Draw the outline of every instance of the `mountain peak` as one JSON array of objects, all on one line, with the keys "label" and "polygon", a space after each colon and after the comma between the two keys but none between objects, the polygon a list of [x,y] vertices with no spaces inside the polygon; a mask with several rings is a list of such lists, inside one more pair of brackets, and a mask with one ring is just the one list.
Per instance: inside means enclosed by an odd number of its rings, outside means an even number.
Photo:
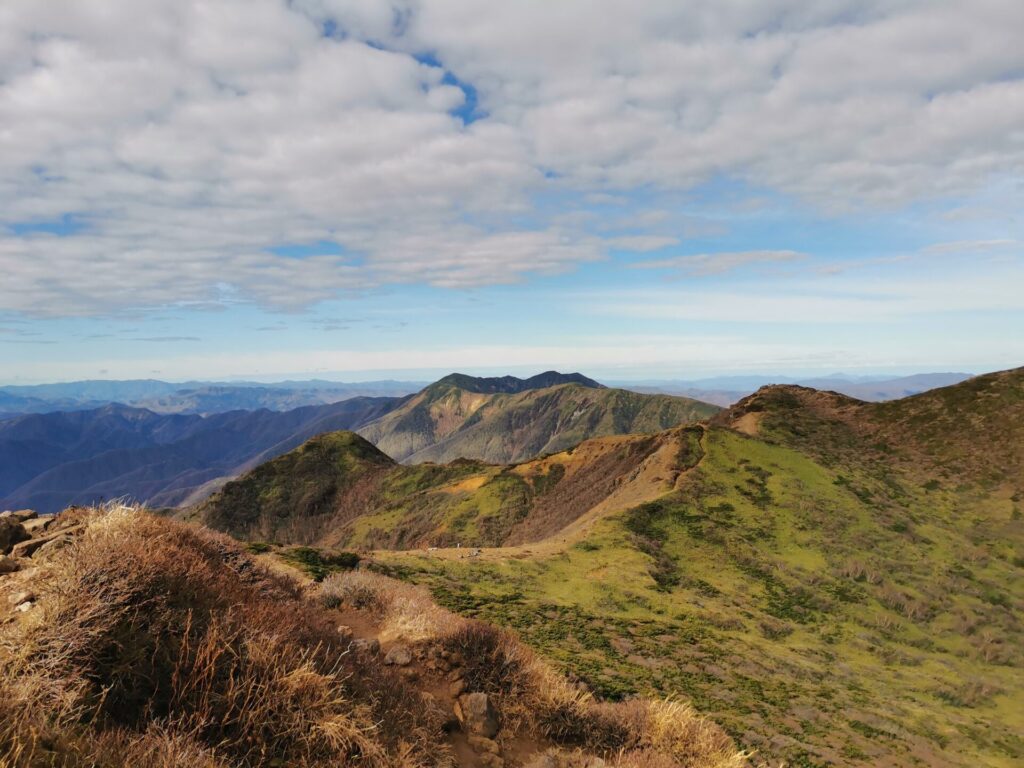
[{"label": "mountain peak", "polygon": [[577,372],[571,373],[562,373],[552,370],[524,379],[512,376],[494,377],[476,377],[456,372],[448,375],[435,382],[431,387],[453,386],[463,390],[480,394],[513,394],[535,389],[540,389],[569,383],[592,388],[605,388],[603,385]]}]

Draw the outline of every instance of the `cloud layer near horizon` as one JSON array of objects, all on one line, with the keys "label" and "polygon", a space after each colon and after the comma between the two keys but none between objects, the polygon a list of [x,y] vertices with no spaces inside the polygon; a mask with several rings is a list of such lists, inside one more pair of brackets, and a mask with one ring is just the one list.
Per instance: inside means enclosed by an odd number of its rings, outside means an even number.
[{"label": "cloud layer near horizon", "polygon": [[[1024,4],[1012,0],[863,2],[607,0],[598,12],[585,0],[528,1],[487,5],[465,0],[148,0],[8,0],[0,5],[0,257],[5,282],[0,311],[51,316],[102,314],[123,309],[249,301],[277,309],[298,309],[343,293],[396,282],[466,287],[510,282],[604,258],[611,249],[651,252],[678,241],[678,234],[632,226],[596,228],[585,216],[586,200],[647,190],[671,194],[725,176],[833,211],[865,206],[898,209],[930,196],[958,196],[1024,173],[1024,49]],[[310,245],[300,258],[280,246]],[[711,266],[679,261],[696,272]]]}]

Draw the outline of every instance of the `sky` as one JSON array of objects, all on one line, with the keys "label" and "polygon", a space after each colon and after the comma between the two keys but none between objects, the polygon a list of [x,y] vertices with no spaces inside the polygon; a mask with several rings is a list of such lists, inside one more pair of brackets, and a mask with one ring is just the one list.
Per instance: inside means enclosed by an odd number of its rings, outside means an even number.
[{"label": "sky", "polygon": [[491,374],[565,369],[613,379],[683,379],[734,373],[804,374],[991,370],[1024,365],[1024,8],[1020,0],[515,0],[2,0],[0,15],[0,384],[97,378],[256,379],[314,376],[347,380],[425,378],[452,370]]}]

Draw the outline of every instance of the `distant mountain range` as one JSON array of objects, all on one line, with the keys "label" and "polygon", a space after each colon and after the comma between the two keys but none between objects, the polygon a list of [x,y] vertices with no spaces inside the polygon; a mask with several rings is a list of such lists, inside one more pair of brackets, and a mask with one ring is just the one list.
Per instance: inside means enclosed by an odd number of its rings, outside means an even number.
[{"label": "distant mountain range", "polygon": [[[37,385],[0,386],[0,421],[14,415],[95,409],[114,403],[170,414],[182,413],[206,415],[236,410],[265,409],[283,411],[310,405],[323,405],[354,397],[400,397],[421,391],[430,382],[385,380],[351,383],[312,379],[265,383],[245,381],[218,382],[198,381],[174,383],[157,380],[95,380]],[[896,399],[970,378],[968,373],[928,373],[896,378],[843,375],[805,379],[776,376],[732,376],[680,381],[608,382],[619,388],[641,393],[683,396],[726,407],[766,384],[794,384],[835,391],[868,401]],[[545,373],[526,379],[511,377],[480,378],[455,373],[446,378],[469,391],[485,394],[511,394],[552,385],[551,373]],[[578,373],[575,380],[564,379],[559,382],[598,388],[603,385]]]},{"label": "distant mountain range", "polygon": [[[338,430],[356,430],[391,458],[404,463],[451,461],[461,457],[505,465],[565,449],[588,438],[631,433],[651,433],[707,418],[719,408],[677,392],[639,392],[607,387],[581,374],[549,371],[526,379],[511,376],[483,378],[454,373],[410,395],[408,382],[386,381],[350,384],[316,381],[292,381],[273,386],[251,383],[181,385],[157,381],[93,381],[0,389],[0,408],[21,408],[27,415],[0,414],[0,507],[28,507],[46,511],[124,495],[159,507],[195,503],[244,471],[293,448],[317,434]],[[845,389],[867,399],[914,390],[967,374],[929,374],[897,380],[865,383],[832,378],[813,382],[834,390]],[[137,405],[107,403],[89,408],[87,404],[109,398],[127,399]],[[394,393],[387,397],[356,393],[380,391]],[[45,412],[63,402],[65,411]],[[704,400],[715,399],[701,390]]]},{"label": "distant mountain range", "polygon": [[[282,412],[267,409],[230,411],[203,416],[195,413],[157,413],[152,410],[115,404],[93,409],[28,415],[0,420],[0,508],[26,507],[54,512],[66,506],[125,496],[156,506],[173,506],[197,502],[238,474],[290,450],[317,434],[339,430],[359,430],[396,460],[469,458],[504,463],[563,448],[591,436],[657,430],[712,415],[717,407],[682,398],[609,389],[581,375],[549,372],[527,379],[489,379],[453,374],[413,395],[402,397],[352,397],[333,404],[307,406]],[[95,389],[89,395],[114,394],[116,390]],[[143,388],[119,392],[139,395],[146,383],[132,382]],[[50,396],[66,395],[66,390],[48,390]]]},{"label": "distant mountain range", "polygon": [[352,398],[335,404],[304,407],[281,413],[267,410],[229,412],[205,417],[192,414],[159,414],[143,409],[111,404],[95,410],[28,415],[0,421],[0,508],[26,507],[46,512],[57,511],[71,504],[83,504],[124,496],[158,506],[172,506],[204,495],[238,473],[289,450],[321,432],[359,427],[395,407],[398,398]]},{"label": "distant mountain range", "polygon": [[656,381],[637,383],[620,383],[624,388],[639,392],[669,394],[688,397],[725,407],[734,404],[763,386],[774,384],[789,384],[836,392],[870,402],[877,402],[902,398],[940,387],[948,386],[970,379],[973,374],[958,372],[941,372],[920,374],[894,378],[835,375],[825,377],[802,379],[776,376],[772,377],[748,376],[719,377],[688,381]]},{"label": "distant mountain range", "polygon": [[354,397],[399,397],[419,391],[428,382],[413,382],[386,380],[355,383],[332,382],[323,380],[285,381],[269,384],[254,382],[194,382],[173,383],[156,380],[131,380],[123,381],[88,380],[76,382],[25,386],[0,386],[0,414],[22,414],[95,409],[114,403],[150,410],[157,413],[213,414],[236,410],[266,409],[284,411],[304,406],[329,404]]}]

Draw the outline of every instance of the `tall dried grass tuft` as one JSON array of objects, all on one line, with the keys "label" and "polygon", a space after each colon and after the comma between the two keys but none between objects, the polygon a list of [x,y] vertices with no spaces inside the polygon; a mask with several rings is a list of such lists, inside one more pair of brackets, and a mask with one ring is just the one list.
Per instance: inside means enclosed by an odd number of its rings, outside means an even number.
[{"label": "tall dried grass tuft", "polygon": [[440,639],[448,650],[459,653],[465,661],[464,675],[469,689],[482,691],[494,696],[511,731],[527,728],[555,743],[573,746],[604,755],[623,765],[669,765],[685,768],[741,768],[748,764],[749,755],[737,750],[731,738],[715,723],[698,715],[688,703],[640,699],[617,703],[599,702],[555,671],[521,643],[513,634],[479,621],[466,621]]},{"label": "tall dried grass tuft", "polygon": [[268,765],[321,766],[358,763],[371,767],[444,765],[449,759],[440,739],[441,718],[415,704],[417,695],[391,672],[351,654],[322,610],[303,600],[297,585],[256,565],[235,542],[223,536],[151,516],[131,506],[81,513],[85,533],[41,567],[32,582],[39,603],[23,620],[0,628],[0,765],[23,768],[39,765],[261,766]]}]

